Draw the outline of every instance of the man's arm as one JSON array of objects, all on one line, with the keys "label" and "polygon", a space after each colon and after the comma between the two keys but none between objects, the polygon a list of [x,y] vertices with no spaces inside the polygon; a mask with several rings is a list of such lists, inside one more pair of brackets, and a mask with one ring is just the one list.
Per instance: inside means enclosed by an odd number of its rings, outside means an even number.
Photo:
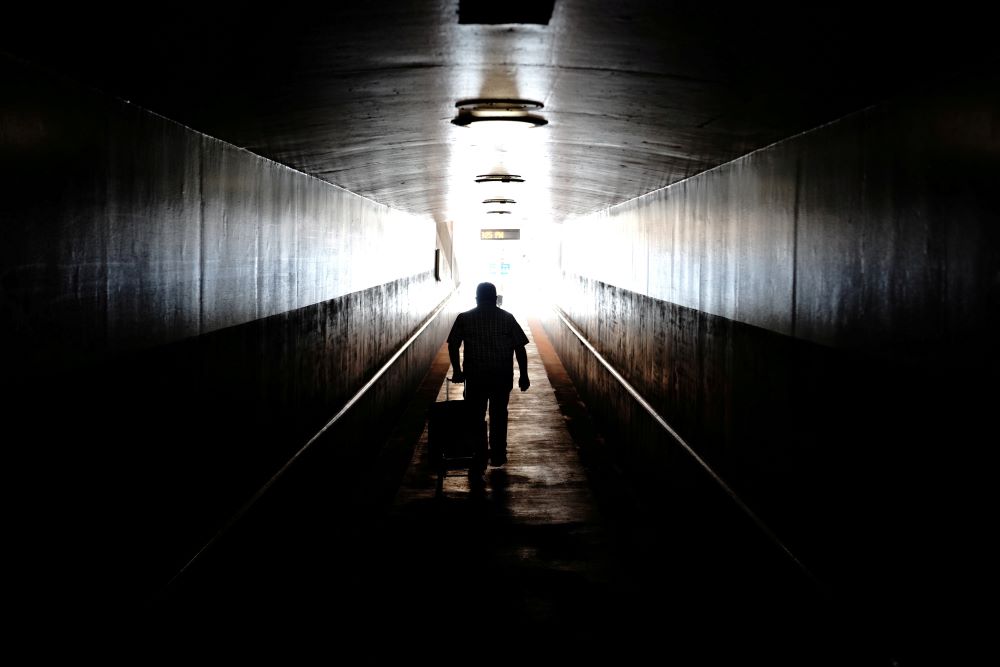
[{"label": "man's arm", "polygon": [[519,387],[522,392],[528,390],[530,383],[528,376],[527,356],[525,347],[523,345],[513,348],[518,365],[520,374],[518,384]]},{"label": "man's arm", "polygon": [[452,366],[452,382],[457,383],[464,383],[464,375],[461,369],[459,350],[462,342],[451,342],[450,340],[448,345],[449,351],[449,355]]},{"label": "man's arm", "polygon": [[457,383],[463,383],[465,378],[462,371],[459,353],[464,337],[464,323],[462,314],[458,314],[447,339],[449,352],[449,356],[453,370],[452,375],[452,382]]}]

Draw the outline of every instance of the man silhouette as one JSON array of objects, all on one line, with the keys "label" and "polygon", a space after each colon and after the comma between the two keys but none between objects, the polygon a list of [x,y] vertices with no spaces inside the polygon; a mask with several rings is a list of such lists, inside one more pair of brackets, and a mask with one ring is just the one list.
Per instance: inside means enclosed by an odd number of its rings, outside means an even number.
[{"label": "man silhouette", "polygon": [[[470,484],[480,485],[485,482],[484,474],[488,460],[494,466],[501,466],[506,463],[508,406],[509,396],[513,386],[513,358],[517,359],[520,374],[518,384],[521,391],[526,391],[530,385],[527,370],[526,335],[513,316],[496,305],[497,297],[496,286],[485,281],[477,286],[476,295],[477,308],[458,314],[448,338],[449,354],[453,370],[451,382],[466,384],[465,400],[469,402],[469,415],[472,425],[481,423],[489,409],[489,441],[478,441],[469,471]],[[460,362],[459,351],[464,342],[464,368]]]}]

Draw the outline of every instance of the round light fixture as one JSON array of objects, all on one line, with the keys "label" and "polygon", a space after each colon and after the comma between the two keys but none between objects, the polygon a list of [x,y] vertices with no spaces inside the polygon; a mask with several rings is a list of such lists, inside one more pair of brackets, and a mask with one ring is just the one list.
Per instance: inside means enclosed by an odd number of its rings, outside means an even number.
[{"label": "round light fixture", "polygon": [[475,182],[479,183],[490,182],[501,182],[505,183],[514,182],[520,183],[525,181],[519,175],[507,174],[485,174],[476,176]]},{"label": "round light fixture", "polygon": [[483,200],[482,204],[515,204],[516,202],[515,200],[506,198],[492,198]]},{"label": "round light fixture", "polygon": [[511,211],[503,210],[491,210],[486,212],[488,213],[486,214],[511,214]]},{"label": "round light fixture", "polygon": [[469,127],[476,123],[502,122],[512,127],[523,127],[528,128],[546,125],[547,121],[539,115],[531,113],[542,108],[544,104],[531,100],[503,98],[499,99],[474,99],[462,100],[456,103],[459,112],[451,122],[459,127]]}]

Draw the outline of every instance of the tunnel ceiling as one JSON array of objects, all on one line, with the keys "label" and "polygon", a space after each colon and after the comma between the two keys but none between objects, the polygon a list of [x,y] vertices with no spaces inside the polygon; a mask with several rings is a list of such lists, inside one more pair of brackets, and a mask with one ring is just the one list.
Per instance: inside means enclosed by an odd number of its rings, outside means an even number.
[{"label": "tunnel ceiling", "polygon": [[[240,12],[200,7],[185,12],[166,5],[142,11],[53,15],[29,8],[7,13],[3,50],[46,70],[106,91],[194,128],[392,207],[445,220],[484,214],[483,199],[500,196],[519,202],[510,208],[523,217],[551,216],[555,220],[599,210],[662,187],[891,96],[959,79],[997,65],[985,18],[954,3],[929,13],[910,5],[895,11],[870,2],[773,4],[700,2],[564,0],[548,3],[382,0],[370,3],[330,4],[320,9],[275,5],[243,6]],[[498,137],[452,124],[458,101],[471,98],[521,98],[541,102],[546,125]],[[477,174],[520,174],[525,183],[476,184]]]}]

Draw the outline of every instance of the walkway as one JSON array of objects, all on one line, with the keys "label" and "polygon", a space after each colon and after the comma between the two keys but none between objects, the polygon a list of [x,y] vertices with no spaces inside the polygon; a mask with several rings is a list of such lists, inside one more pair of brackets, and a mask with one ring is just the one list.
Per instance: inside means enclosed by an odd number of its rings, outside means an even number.
[{"label": "walkway", "polygon": [[347,500],[342,490],[361,473],[322,465],[302,466],[189,577],[172,602],[156,611],[155,646],[190,646],[194,639],[226,652],[258,656],[276,647],[287,662],[295,654],[333,664],[398,664],[418,661],[438,665],[553,665],[572,661],[692,665],[735,664],[884,664],[856,654],[852,623],[826,608],[725,499],[658,512],[643,506],[600,453],[606,449],[540,326],[530,323],[528,354],[531,389],[511,393],[508,464],[488,470],[486,492],[471,493],[464,471],[452,471],[438,493],[438,480],[426,462],[428,404],[445,398],[444,377],[450,372],[446,347],[442,347],[365,488],[394,489],[386,498],[361,494]]},{"label": "walkway", "polygon": [[[439,493],[437,475],[426,463],[427,429],[422,433],[409,468],[386,519],[387,552],[396,555],[386,571],[400,576],[380,606],[391,607],[408,617],[425,638],[437,633],[450,644],[462,644],[462,637],[475,637],[474,643],[495,656],[506,648],[521,656],[527,643],[536,657],[549,652],[552,658],[588,652],[589,641],[608,630],[603,624],[616,596],[609,547],[575,443],[567,430],[535,341],[544,332],[532,326],[527,345],[531,386],[527,392],[513,391],[509,407],[508,462],[503,467],[488,469],[486,492],[470,490],[465,470],[450,471]],[[441,387],[436,400],[460,399],[461,386]],[[435,365],[447,364],[447,349],[443,348]]]}]

